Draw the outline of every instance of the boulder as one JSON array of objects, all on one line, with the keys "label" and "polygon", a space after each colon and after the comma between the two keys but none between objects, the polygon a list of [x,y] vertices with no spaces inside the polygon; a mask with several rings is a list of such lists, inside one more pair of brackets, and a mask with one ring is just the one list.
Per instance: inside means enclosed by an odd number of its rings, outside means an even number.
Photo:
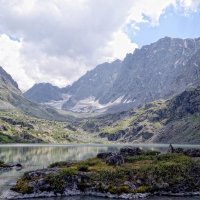
[{"label": "boulder", "polygon": [[176,148],[175,148],[170,144],[168,151],[168,153],[178,153],[183,154],[187,156],[194,157],[200,157],[200,149],[190,148],[191,149]]},{"label": "boulder", "polygon": [[124,160],[123,156],[119,154],[114,154],[116,155],[109,156],[106,160],[106,164],[110,165],[119,166],[123,164],[124,164]]},{"label": "boulder", "polygon": [[126,133],[124,130],[121,130],[119,131],[114,134],[108,134],[107,138],[108,138],[109,141],[116,141],[123,137]]},{"label": "boulder", "polygon": [[114,155],[114,153],[110,152],[105,152],[97,154],[97,158],[103,159],[103,160],[108,158],[109,157]]},{"label": "boulder", "polygon": [[7,131],[8,130],[6,126],[2,125],[0,125],[0,131]]},{"label": "boulder", "polygon": [[132,156],[141,155],[142,154],[142,150],[140,148],[130,147],[125,147],[120,149],[120,154],[124,156]]},{"label": "boulder", "polygon": [[174,146],[173,148],[172,144],[170,144],[168,149],[168,153],[174,153]]}]

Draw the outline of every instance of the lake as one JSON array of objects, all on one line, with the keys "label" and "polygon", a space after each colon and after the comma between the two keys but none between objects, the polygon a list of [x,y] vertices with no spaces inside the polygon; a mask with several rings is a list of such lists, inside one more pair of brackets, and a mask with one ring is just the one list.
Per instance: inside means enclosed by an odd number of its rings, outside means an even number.
[{"label": "lake", "polygon": [[[98,145],[94,144],[86,145],[31,145],[24,145],[18,144],[14,145],[0,145],[0,159],[7,163],[12,162],[17,163],[21,163],[24,167],[21,171],[13,170],[1,173],[0,174],[0,195],[14,185],[16,181],[23,173],[27,171],[39,169],[47,167],[50,163],[61,161],[75,161],[84,160],[95,156],[101,152],[113,151],[114,152],[119,150],[123,145]],[[167,151],[169,145],[160,145],[150,144],[148,145],[140,144],[135,145],[145,149]],[[64,198],[58,198],[56,199],[71,200],[102,200],[102,198],[86,197],[66,197]],[[160,197],[154,197],[148,199],[171,200],[183,200],[200,199],[200,197],[182,198]],[[199,144],[192,147],[199,148],[200,148]],[[191,147],[189,144],[188,146],[184,146],[185,148]],[[178,146],[182,146],[184,145],[180,145]]]}]

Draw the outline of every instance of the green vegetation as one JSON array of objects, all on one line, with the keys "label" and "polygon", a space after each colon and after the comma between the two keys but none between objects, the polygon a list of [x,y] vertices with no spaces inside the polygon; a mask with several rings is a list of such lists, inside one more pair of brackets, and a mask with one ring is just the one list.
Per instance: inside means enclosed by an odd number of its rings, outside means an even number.
[{"label": "green vegetation", "polygon": [[122,130],[124,130],[130,126],[128,125],[131,125],[137,118],[137,116],[135,115],[130,117],[129,117],[121,121],[117,122],[116,123],[111,125],[112,126],[109,126],[102,128],[101,132],[107,133],[110,134],[114,134],[119,131]]},{"label": "green vegetation", "polygon": [[47,184],[48,182],[51,186],[51,187],[55,193],[60,193],[64,192],[64,190],[66,186],[67,183],[64,181],[64,177],[62,176],[60,175],[62,174],[54,175],[56,174],[51,174],[46,177]]},{"label": "green vegetation", "polygon": [[[183,186],[180,184],[184,184],[184,188],[189,188],[193,187],[193,189],[200,190],[198,185],[194,186],[196,173],[193,171],[199,164],[199,162],[189,157],[182,154],[161,154],[156,151],[143,151],[140,155],[132,156],[125,156],[124,159],[125,163],[119,166],[106,164],[105,160],[98,158],[92,158],[85,161],[75,162],[59,162],[51,164],[47,170],[54,170],[48,174],[43,172],[35,177],[25,174],[22,178],[18,180],[14,190],[21,193],[30,193],[39,179],[46,180],[44,181],[50,185],[48,189],[40,185],[40,191],[53,191],[56,193],[63,193],[66,188],[72,184],[76,184],[80,191],[84,191],[91,188],[98,192],[110,192],[111,194],[134,193],[153,193],[160,190],[165,191],[177,191],[177,188]],[[30,188],[29,185],[33,185],[33,188]],[[133,188],[130,184],[134,184]]]},{"label": "green vegetation", "polygon": [[13,143],[17,141],[9,135],[4,134],[0,132],[0,143]]},{"label": "green vegetation", "polygon": [[16,184],[16,186],[11,189],[18,192],[19,192],[23,194],[27,194],[32,193],[33,189],[32,187],[28,186],[28,179],[27,181],[26,177],[22,177],[24,178],[19,179]]},{"label": "green vegetation", "polygon": [[6,164],[2,161],[0,161],[0,167],[4,167],[5,165]]},{"label": "green vegetation", "polygon": [[72,129],[68,128],[69,124],[72,128],[71,122],[63,122],[53,121],[42,119],[40,119],[26,115],[19,111],[9,111],[11,112],[4,111],[0,111],[0,143],[73,143],[71,142],[78,143],[85,143],[98,142],[101,140],[93,135],[90,135],[81,129]]}]

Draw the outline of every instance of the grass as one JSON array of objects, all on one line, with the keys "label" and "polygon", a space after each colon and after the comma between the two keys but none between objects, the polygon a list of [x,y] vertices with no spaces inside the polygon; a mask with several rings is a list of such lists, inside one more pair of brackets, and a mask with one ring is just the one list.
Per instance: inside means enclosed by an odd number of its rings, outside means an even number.
[{"label": "grass", "polygon": [[28,185],[28,180],[24,177],[20,179],[19,179],[16,184],[16,186],[11,189],[18,192],[19,192],[23,194],[32,193],[33,189],[33,188]]},{"label": "grass", "polygon": [[14,138],[9,135],[4,134],[0,132],[0,143],[10,143],[17,142]]},{"label": "grass", "polygon": [[[59,169],[56,173],[47,175],[43,178],[49,183],[52,190],[56,193],[62,193],[67,186],[68,182],[67,180],[70,180],[74,177],[76,177],[78,188],[83,192],[86,188],[95,187],[95,191],[104,192],[109,192],[113,194],[132,193],[138,193],[155,192],[159,190],[163,183],[167,183],[169,187],[173,187],[186,181],[190,186],[192,179],[192,174],[193,166],[197,165],[191,158],[181,154],[160,154],[157,152],[144,152],[143,154],[135,156],[130,156],[125,158],[125,163],[120,166],[107,165],[104,160],[97,158],[92,158],[85,161],[75,162],[74,163],[62,162],[51,164],[50,167],[55,167]],[[30,181],[36,181],[31,177],[23,176],[17,183],[15,190],[22,193],[31,191],[31,188],[26,187]],[[125,184],[128,181],[135,184],[135,188],[131,188]]]},{"label": "grass", "polygon": [[196,114],[192,116],[192,121],[195,122],[200,123],[200,116]]},{"label": "grass", "polygon": [[128,118],[123,120],[116,123],[111,126],[109,126],[102,128],[101,132],[107,133],[110,134],[114,134],[119,131],[122,130],[123,130],[129,127],[130,124],[134,122],[137,118],[137,117],[138,116],[134,115]]},{"label": "grass", "polygon": [[[18,142],[23,143],[40,143],[38,142],[47,143],[61,143],[82,142],[80,143],[87,142],[91,142],[92,140],[96,141],[96,139],[92,134],[91,137],[91,141],[88,141],[88,139],[86,136],[85,138],[86,132],[83,131],[78,129],[75,131],[67,129],[67,125],[71,124],[69,123],[71,122],[61,122],[53,121],[42,119],[40,119],[26,115],[18,111],[7,112],[5,111],[0,111],[0,122],[0,126],[4,126],[8,129],[0,132],[0,143],[14,143]],[[12,124],[11,122],[7,122],[6,119],[11,119],[17,122],[18,124]],[[28,125],[30,125],[34,127],[32,128],[28,127]],[[25,124],[26,125],[21,125],[19,124]],[[78,137],[81,136],[83,137]]]}]

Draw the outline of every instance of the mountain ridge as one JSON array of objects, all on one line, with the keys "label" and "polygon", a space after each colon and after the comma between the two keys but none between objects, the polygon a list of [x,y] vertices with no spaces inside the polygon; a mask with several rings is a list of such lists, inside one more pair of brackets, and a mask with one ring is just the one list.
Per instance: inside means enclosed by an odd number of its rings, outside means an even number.
[{"label": "mountain ridge", "polygon": [[33,87],[24,93],[24,96],[29,99],[33,101],[34,102],[39,103],[48,102],[50,100],[61,100],[62,98],[62,89],[49,83],[40,83],[38,84],[34,84]]},{"label": "mountain ridge", "polygon": [[62,114],[60,113],[56,110],[46,106],[35,103],[25,98],[19,88],[17,83],[13,79],[1,66],[0,68],[0,110],[6,111],[7,110],[19,111],[32,116],[47,119],[51,119],[51,120],[55,119],[60,120],[68,120],[73,117],[66,114]]},{"label": "mountain ridge", "polygon": [[200,38],[192,39],[184,39],[165,37],[153,43],[146,45],[139,49],[135,49],[134,53],[129,53],[123,61],[117,60],[111,63],[104,63],[98,66],[84,75],[72,84],[65,93],[68,97],[67,99],[63,98],[62,104],[60,107],[65,110],[70,110],[78,112],[97,112],[103,110],[109,112],[117,112],[121,110],[125,110],[142,105],[155,100],[168,98],[181,92],[191,85],[195,86],[200,84],[200,63],[199,59],[200,55]]}]

